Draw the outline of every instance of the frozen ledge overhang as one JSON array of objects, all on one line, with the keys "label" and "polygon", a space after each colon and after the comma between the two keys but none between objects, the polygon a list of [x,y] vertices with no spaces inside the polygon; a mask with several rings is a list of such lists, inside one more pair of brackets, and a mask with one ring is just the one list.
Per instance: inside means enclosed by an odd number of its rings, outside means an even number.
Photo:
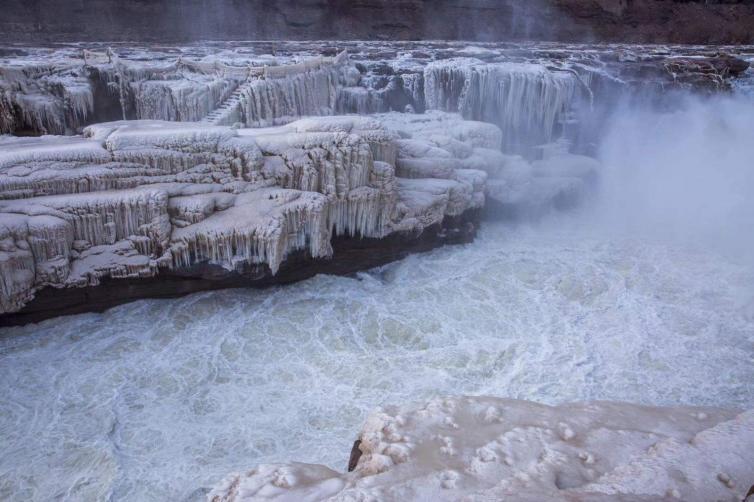
[{"label": "frozen ledge overhang", "polygon": [[392,235],[419,237],[427,228],[438,228],[484,207],[488,176],[498,177],[506,159],[499,152],[500,132],[494,125],[462,120],[458,115],[434,112],[419,116],[394,113],[369,117],[339,116],[302,119],[285,126],[259,129],[239,129],[204,124],[151,121],[125,121],[92,125],[80,137],[0,138],[0,312],[18,312],[42,289],[90,288],[115,279],[141,280],[206,264],[233,274],[261,266],[274,276],[290,254],[303,254],[313,259],[331,258],[333,238],[381,240]]}]

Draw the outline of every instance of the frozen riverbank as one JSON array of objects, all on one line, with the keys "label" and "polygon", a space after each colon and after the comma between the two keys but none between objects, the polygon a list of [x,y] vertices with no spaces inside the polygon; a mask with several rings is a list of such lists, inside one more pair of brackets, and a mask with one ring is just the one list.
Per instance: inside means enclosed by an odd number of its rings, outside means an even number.
[{"label": "frozen riverbank", "polygon": [[754,445],[754,410],[739,414],[712,408],[677,407],[673,408],[645,407],[622,403],[592,402],[549,407],[530,402],[487,397],[436,398],[426,403],[380,408],[369,416],[355,445],[351,473],[338,473],[320,465],[298,463],[266,465],[227,478],[208,495],[209,502],[276,500],[280,502],[373,500],[390,501],[417,500],[440,500],[601,501],[682,500],[689,502],[717,500],[743,501],[754,481],[754,463],[749,454]]}]

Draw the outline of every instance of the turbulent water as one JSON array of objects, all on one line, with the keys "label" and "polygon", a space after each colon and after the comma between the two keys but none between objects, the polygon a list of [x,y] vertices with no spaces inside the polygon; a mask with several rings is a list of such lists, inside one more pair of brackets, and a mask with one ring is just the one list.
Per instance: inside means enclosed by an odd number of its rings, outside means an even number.
[{"label": "turbulent water", "polygon": [[640,240],[619,240],[595,236],[562,217],[533,227],[487,224],[475,244],[440,249],[351,278],[321,276],[289,287],[263,291],[235,290],[197,294],[178,300],[143,300],[99,314],[80,315],[2,331],[0,342],[0,500],[30,500],[107,498],[137,500],[182,500],[203,497],[203,490],[231,471],[245,469],[257,463],[299,459],[344,468],[352,441],[368,411],[381,404],[417,400],[440,394],[490,394],[550,402],[595,399],[626,400],[657,404],[683,403],[737,407],[754,407],[754,367],[751,358],[754,335],[754,267],[712,253]]}]

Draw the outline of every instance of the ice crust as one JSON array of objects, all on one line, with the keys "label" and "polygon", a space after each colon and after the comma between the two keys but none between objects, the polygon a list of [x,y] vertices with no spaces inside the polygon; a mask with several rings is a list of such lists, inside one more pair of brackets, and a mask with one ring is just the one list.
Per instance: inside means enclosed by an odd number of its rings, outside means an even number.
[{"label": "ice crust", "polygon": [[279,127],[243,129],[197,123],[154,121],[121,121],[88,126],[81,137],[4,138],[0,158],[0,233],[3,244],[0,265],[2,312],[18,311],[42,287],[78,287],[98,285],[102,278],[147,277],[156,275],[160,269],[189,268],[198,263],[216,264],[230,271],[240,271],[250,265],[266,265],[274,275],[289,254],[299,250],[316,259],[332,256],[331,238],[335,235],[381,238],[395,232],[421,233],[426,228],[484,205],[487,172],[497,172],[499,157],[487,153],[499,148],[500,132],[494,125],[465,121],[457,115],[435,112],[421,117],[392,113],[373,117],[341,116],[307,118]]},{"label": "ice crust", "polygon": [[416,500],[518,500],[545,501],[578,500],[683,500],[687,501],[742,500],[754,481],[754,461],[750,454],[754,445],[754,411],[737,412],[712,408],[677,407],[665,408],[606,402],[595,402],[547,406],[526,401],[486,397],[435,398],[425,403],[379,408],[368,417],[358,438],[361,455],[353,473],[339,473],[323,466],[298,463],[261,465],[243,473],[228,476],[207,495],[208,502],[267,500],[287,501]]}]

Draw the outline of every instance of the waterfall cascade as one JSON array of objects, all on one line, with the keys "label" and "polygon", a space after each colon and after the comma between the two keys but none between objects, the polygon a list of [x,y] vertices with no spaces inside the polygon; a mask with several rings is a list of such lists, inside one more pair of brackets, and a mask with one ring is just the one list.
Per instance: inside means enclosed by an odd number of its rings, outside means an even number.
[{"label": "waterfall cascade", "polygon": [[580,89],[578,76],[570,72],[551,71],[543,65],[531,63],[500,63],[488,64],[472,59],[451,59],[429,64],[424,71],[424,86],[426,107],[461,113],[465,118],[495,123],[503,132],[503,150],[512,153],[534,146],[551,142],[555,137],[555,131],[563,122]]}]

